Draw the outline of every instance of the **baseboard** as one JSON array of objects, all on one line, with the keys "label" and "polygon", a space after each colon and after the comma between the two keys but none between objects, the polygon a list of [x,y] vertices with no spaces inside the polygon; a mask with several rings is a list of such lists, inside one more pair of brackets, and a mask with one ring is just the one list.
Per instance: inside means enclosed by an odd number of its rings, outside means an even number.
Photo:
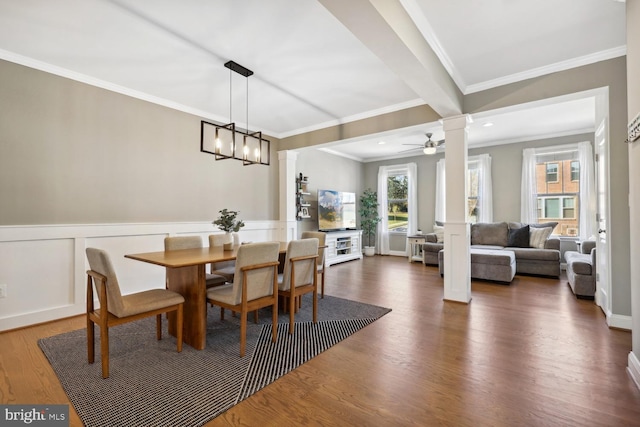
[{"label": "baseboard", "polygon": [[632,317],[628,316],[612,314],[607,314],[607,323],[609,327],[619,329],[632,331]]},{"label": "baseboard", "polygon": [[629,374],[634,381],[637,387],[640,388],[640,362],[634,353],[630,351],[628,358],[628,365],[627,370]]},{"label": "baseboard", "polygon": [[390,251],[388,255],[393,256],[408,257],[407,252],[405,251]]}]

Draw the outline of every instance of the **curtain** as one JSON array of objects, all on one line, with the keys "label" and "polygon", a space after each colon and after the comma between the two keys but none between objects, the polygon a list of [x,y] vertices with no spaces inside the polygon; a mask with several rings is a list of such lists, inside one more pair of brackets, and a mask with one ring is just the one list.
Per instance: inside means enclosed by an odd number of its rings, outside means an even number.
[{"label": "curtain", "polygon": [[438,160],[436,167],[436,180],[435,221],[443,223],[445,222],[446,216],[445,210],[446,206],[446,196],[445,173],[445,158]]},{"label": "curtain", "polygon": [[417,231],[418,218],[417,205],[417,167],[416,163],[410,163],[406,165],[407,169],[408,183],[408,209],[409,217],[407,235],[415,235]]},{"label": "curtain", "polygon": [[390,253],[389,244],[388,217],[386,204],[387,198],[387,179],[389,166],[380,166],[378,174],[378,187],[377,191],[378,203],[378,215],[382,218],[377,227],[377,244],[376,246],[380,254],[387,255]]},{"label": "curtain", "polygon": [[471,159],[478,162],[478,172],[479,182],[478,195],[479,215],[476,221],[486,223],[493,222],[493,209],[492,186],[491,161],[491,156],[487,154],[477,156],[473,156]]},{"label": "curtain", "polygon": [[596,205],[594,169],[593,154],[591,143],[587,141],[578,144],[578,158],[580,165],[580,197],[579,218],[580,223],[579,232],[579,236],[581,240],[586,240],[592,238],[596,235],[596,223],[595,219]]},{"label": "curtain", "polygon": [[[478,222],[493,222],[493,216],[492,182],[491,173],[491,157],[487,154],[469,157],[468,162],[477,162],[478,166],[478,175],[479,179],[478,198],[479,211]],[[445,159],[441,159],[437,162],[436,169],[436,190],[435,213],[435,221],[441,222],[445,222],[446,214],[446,192],[445,169]]]},{"label": "curtain", "polygon": [[522,177],[521,180],[521,223],[537,223],[538,219],[537,208],[536,170],[536,152],[534,148],[523,149]]}]

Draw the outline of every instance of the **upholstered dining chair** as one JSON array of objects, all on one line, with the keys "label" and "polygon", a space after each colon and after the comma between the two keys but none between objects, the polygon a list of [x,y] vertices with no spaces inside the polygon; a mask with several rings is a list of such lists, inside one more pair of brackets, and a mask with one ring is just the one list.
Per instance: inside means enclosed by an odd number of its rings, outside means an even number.
[{"label": "upholstered dining chair", "polygon": [[[182,352],[183,311],[184,297],[178,293],[165,289],[153,289],[123,296],[120,289],[116,274],[108,255],[104,250],[93,248],[86,248],[86,254],[91,268],[87,272],[87,294],[86,299],[88,363],[94,363],[95,354],[94,341],[94,326],[98,325],[100,329],[100,342],[102,369],[102,378],[109,378],[109,328],[115,326],[156,315],[156,336],[159,341],[162,337],[161,314],[176,311],[177,328],[176,339],[178,352]],[[98,310],[94,306],[94,286],[96,291],[100,307]]]},{"label": "upholstered dining chair", "polygon": [[285,299],[289,313],[289,334],[293,334],[294,330],[294,319],[296,308],[296,299],[307,293],[313,293],[313,322],[317,323],[317,274],[318,238],[309,238],[305,239],[289,241],[287,249],[283,273],[278,276],[278,294]]},{"label": "upholstered dining chair", "polygon": [[277,274],[279,251],[280,246],[279,242],[266,242],[259,243],[246,244],[239,247],[236,258],[234,280],[232,284],[212,288],[207,291],[207,300],[212,306],[216,305],[221,307],[221,319],[224,319],[224,308],[240,314],[240,357],[245,356],[246,342],[247,312],[255,311],[257,317],[257,309],[272,306],[272,341],[275,342],[277,338],[278,309],[278,285]]},{"label": "upholstered dining chair", "polygon": [[318,238],[318,248],[317,269],[317,273],[321,276],[320,286],[320,290],[321,298],[324,298],[325,278],[325,256],[326,234],[325,232],[315,231],[304,231],[301,235],[301,239],[312,238]]},{"label": "upholstered dining chair", "polygon": [[[203,242],[201,236],[176,236],[172,237],[166,237],[164,240],[164,245],[165,251],[188,249],[195,249],[203,247]],[[208,288],[214,286],[222,285],[226,283],[227,279],[225,276],[217,274],[206,274],[206,287]]]},{"label": "upholstered dining chair", "polygon": [[[222,261],[224,262],[211,263],[211,273],[223,276],[226,278],[227,282],[233,282],[234,278],[235,271],[235,261]],[[219,246],[223,246],[226,241],[228,237],[224,234],[213,234],[209,236],[209,246],[212,247]],[[234,240],[234,245],[238,245],[240,243]],[[237,234],[234,234],[234,239],[237,239]]]}]

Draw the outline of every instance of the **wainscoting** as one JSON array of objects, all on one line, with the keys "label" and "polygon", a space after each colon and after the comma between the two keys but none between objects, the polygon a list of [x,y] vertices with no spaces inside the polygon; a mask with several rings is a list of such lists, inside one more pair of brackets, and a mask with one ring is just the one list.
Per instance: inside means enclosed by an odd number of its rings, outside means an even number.
[{"label": "wainscoting", "polygon": [[[0,227],[0,284],[7,284],[6,298],[0,298],[0,331],[12,329],[80,314],[85,310],[86,271],[88,267],[85,254],[85,247],[97,247],[108,251],[115,267],[122,292],[126,294],[164,286],[165,270],[160,267],[124,258],[125,254],[163,250],[164,237],[178,235],[202,235],[204,246],[208,244],[208,235],[221,232],[209,222],[174,223],[57,225]],[[239,232],[241,241],[290,240],[295,234],[288,223],[277,221],[245,221],[245,227]]]}]

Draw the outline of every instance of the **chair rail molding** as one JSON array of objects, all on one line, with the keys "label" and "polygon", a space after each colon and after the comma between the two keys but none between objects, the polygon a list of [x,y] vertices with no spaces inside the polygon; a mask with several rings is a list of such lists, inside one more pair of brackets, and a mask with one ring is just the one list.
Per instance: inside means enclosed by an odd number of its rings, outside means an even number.
[{"label": "chair rail molding", "polygon": [[[117,271],[123,294],[127,294],[164,286],[165,270],[160,267],[137,262],[124,258],[125,254],[131,253],[161,251],[164,247],[164,238],[168,236],[199,235],[207,242],[207,235],[221,233],[210,221],[196,222],[126,223],[93,224],[0,226],[0,284],[7,284],[6,298],[0,298],[0,332],[82,314],[85,312],[86,272],[89,268],[85,253],[86,247],[95,247],[107,250]],[[239,233],[241,241],[280,241],[280,223],[276,220],[258,221],[245,221],[245,226]]]}]

